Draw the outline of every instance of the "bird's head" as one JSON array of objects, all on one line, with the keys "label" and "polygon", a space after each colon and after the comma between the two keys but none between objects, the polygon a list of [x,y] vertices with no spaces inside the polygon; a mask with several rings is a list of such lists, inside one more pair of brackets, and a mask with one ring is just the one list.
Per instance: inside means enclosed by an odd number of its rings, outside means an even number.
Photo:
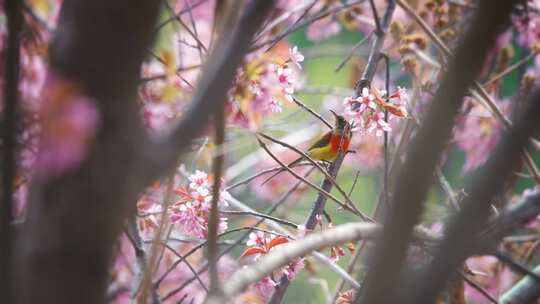
[{"label": "bird's head", "polygon": [[349,124],[346,119],[342,116],[337,114],[337,113],[332,110],[330,110],[334,117],[334,131],[341,132],[346,128]]}]

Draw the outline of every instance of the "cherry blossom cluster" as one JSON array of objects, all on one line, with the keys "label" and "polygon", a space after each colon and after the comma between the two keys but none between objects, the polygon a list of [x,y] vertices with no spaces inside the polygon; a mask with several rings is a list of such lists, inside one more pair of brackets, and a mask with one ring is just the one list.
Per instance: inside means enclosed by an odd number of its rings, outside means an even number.
[{"label": "cherry blossom cluster", "polygon": [[298,84],[298,75],[301,68],[300,63],[304,60],[304,56],[299,52],[297,47],[290,48],[287,59],[266,53],[255,56],[251,56],[242,67],[238,70],[233,87],[229,92],[229,108],[235,123],[249,127],[254,127],[260,125],[262,118],[268,113],[272,112],[274,113],[282,111],[282,102],[292,102],[293,95]]},{"label": "cherry blossom cluster", "polygon": [[385,111],[389,113],[388,120],[395,117],[400,118],[407,118],[408,114],[406,109],[407,97],[406,89],[399,87],[397,91],[390,95],[387,102],[386,91],[375,88],[370,88],[364,87],[361,96],[355,98],[351,97],[345,98],[344,103],[345,108],[344,113],[350,119],[356,130],[368,133],[373,133],[377,136],[381,136],[385,132],[391,131],[390,124],[385,119]]},{"label": "cherry blossom cluster", "polygon": [[[186,235],[199,238],[206,238],[208,231],[208,226],[209,214],[213,197],[211,193],[213,184],[207,173],[198,170],[188,177],[190,184],[186,187],[178,187],[175,191],[178,199],[169,207],[170,219],[172,223],[176,224],[179,229]],[[225,190],[221,190],[218,205],[220,209],[229,206],[227,201],[231,195]],[[227,228],[227,217],[220,216],[218,232],[224,232]]]},{"label": "cherry blossom cluster", "polygon": [[[282,246],[286,246],[289,241],[289,239],[283,236],[266,233],[262,231],[251,232],[245,246],[249,246],[244,252],[241,257],[245,257],[252,256],[255,261],[259,260],[264,255]],[[275,278],[279,278],[285,274],[290,281],[294,279],[299,270],[301,270],[304,266],[305,258],[298,258],[287,265],[274,271],[271,275],[264,278],[252,286],[252,291],[260,298],[266,301],[269,299],[277,285]]]}]

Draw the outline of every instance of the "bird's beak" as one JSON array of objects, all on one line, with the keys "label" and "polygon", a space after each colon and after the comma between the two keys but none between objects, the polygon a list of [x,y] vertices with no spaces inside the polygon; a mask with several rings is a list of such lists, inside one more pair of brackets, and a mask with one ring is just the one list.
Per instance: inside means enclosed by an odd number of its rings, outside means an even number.
[{"label": "bird's beak", "polygon": [[339,115],[334,111],[330,109],[329,111],[333,114],[336,119],[340,117],[340,115]]}]

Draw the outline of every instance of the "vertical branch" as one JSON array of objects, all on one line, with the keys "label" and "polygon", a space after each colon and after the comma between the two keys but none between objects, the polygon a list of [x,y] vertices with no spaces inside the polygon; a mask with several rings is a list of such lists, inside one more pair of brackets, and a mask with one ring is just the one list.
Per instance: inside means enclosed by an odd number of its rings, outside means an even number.
[{"label": "vertical branch", "polygon": [[[388,131],[384,131],[384,168],[383,197],[384,197],[383,201],[385,206],[388,206],[389,194],[389,162],[388,139]],[[389,59],[387,55],[381,53],[381,58],[385,59],[386,75],[386,103],[389,103],[390,85],[390,72]],[[384,119],[387,124],[388,122],[388,110],[385,109],[384,115]]]},{"label": "vertical branch", "polygon": [[[140,235],[138,226],[136,216],[131,217],[133,218],[128,219],[126,233],[133,247],[137,263],[138,268],[135,274],[135,277],[132,284],[132,288],[130,298],[132,301],[135,300],[139,291],[142,286],[144,275],[147,270],[147,260],[146,253],[143,246],[143,241]],[[152,302],[155,304],[159,304],[160,302],[158,293],[157,288],[153,288],[152,293]]]},{"label": "vertical branch", "polygon": [[223,174],[223,166],[224,160],[223,147],[225,135],[224,103],[219,103],[220,106],[216,107],[215,118],[215,148],[216,150],[212,167],[214,182],[212,190],[212,197],[211,208],[209,217],[208,232],[208,239],[207,256],[209,264],[210,282],[210,293],[220,293],[221,288],[219,285],[217,263],[218,251],[217,236],[219,224],[219,214],[218,205],[220,198],[221,179]]},{"label": "vertical branch", "polygon": [[380,25],[380,30],[376,32],[375,38],[372,43],[367,63],[362,76],[360,80],[356,83],[355,87],[355,91],[358,96],[364,87],[368,86],[375,75],[380,57],[381,52],[390,23],[391,22],[393,13],[396,7],[396,3],[395,0],[389,0],[386,9],[383,19]]},{"label": "vertical branch", "polygon": [[[166,190],[163,202],[162,203],[163,212],[161,214],[160,223],[153,239],[148,260],[147,267],[145,267],[140,285],[141,292],[139,302],[143,304],[147,302],[150,289],[151,288],[157,289],[152,285],[152,277],[159,265],[160,247],[161,249],[160,243],[162,239],[163,232],[166,231],[169,224],[169,219],[167,211],[172,201],[174,184],[175,170],[172,170],[168,178]],[[156,293],[152,293],[153,297]]]},{"label": "vertical branch", "polygon": [[3,302],[8,303],[12,302],[12,261],[13,230],[11,224],[13,213],[13,182],[16,172],[16,163],[15,159],[16,151],[16,142],[15,138],[16,134],[17,114],[18,86],[20,58],[20,32],[22,23],[21,4],[20,0],[5,0],[4,6],[7,17],[8,32],[7,51],[4,64],[5,68],[4,75],[5,79],[3,96],[4,104],[4,108],[2,138],[2,173],[1,196],[2,202],[0,206],[0,244],[4,247],[0,251],[0,293],[2,296]]}]

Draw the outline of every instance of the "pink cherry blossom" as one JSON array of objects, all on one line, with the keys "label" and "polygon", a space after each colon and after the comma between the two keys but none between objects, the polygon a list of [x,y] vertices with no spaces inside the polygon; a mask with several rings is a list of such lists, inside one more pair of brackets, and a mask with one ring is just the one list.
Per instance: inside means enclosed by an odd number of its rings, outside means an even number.
[{"label": "pink cherry blossom", "polygon": [[208,187],[208,176],[205,172],[197,170],[196,170],[195,174],[192,175],[188,177],[188,178],[190,182],[189,187],[194,190],[198,190],[199,189]]},{"label": "pink cherry blossom", "polygon": [[300,64],[300,63],[304,61],[304,56],[298,51],[298,47],[296,46],[292,47],[294,48],[289,49],[289,57],[292,63],[294,64],[300,69],[302,68]]},{"label": "pink cherry blossom", "polygon": [[384,119],[386,110],[388,113],[388,122],[393,118],[407,118],[408,114],[406,108],[407,98],[406,89],[398,87],[397,91],[390,95],[389,100],[387,100],[387,91],[374,88],[363,87],[361,96],[356,98],[350,97],[346,97],[343,102],[344,110],[344,114],[350,121],[353,126],[353,131],[359,131],[364,134],[374,132],[377,136],[381,136],[384,132],[388,132],[392,129],[389,123]]},{"label": "pink cherry blossom", "polygon": [[262,246],[264,243],[269,241],[264,232],[260,231],[255,231],[257,232],[252,232],[250,233],[248,241],[246,242],[246,246]]},{"label": "pink cherry blossom", "polygon": [[275,98],[271,98],[270,101],[269,106],[271,111],[275,113],[279,113],[282,112],[282,106],[280,101]]},{"label": "pink cherry blossom", "polygon": [[[175,191],[177,195],[177,201],[169,207],[170,219],[179,229],[184,234],[200,238],[205,238],[208,230],[208,218],[211,207],[212,195],[212,185],[206,172],[197,170],[194,174],[188,176],[189,183],[188,188],[182,187],[178,187]],[[226,190],[221,190],[217,205],[220,209],[228,206],[227,200],[230,199],[230,195]],[[220,215],[218,231],[221,232],[225,231],[228,227],[226,218]]]},{"label": "pink cherry blossom", "polygon": [[360,107],[357,111],[361,113],[363,112],[368,108],[375,110],[376,109],[376,105],[374,101],[375,99],[374,95],[370,93],[368,88],[363,88],[362,93],[360,97],[355,100],[359,102],[360,102]]},{"label": "pink cherry blossom", "polygon": [[369,126],[367,128],[369,133],[375,130],[376,137],[377,136],[378,137],[384,134],[384,132],[388,132],[392,130],[391,129],[390,125],[386,122],[384,118],[385,114],[383,112],[379,112],[375,114],[371,117],[371,118]]},{"label": "pink cherry blossom", "polygon": [[277,69],[278,80],[280,85],[283,89],[286,95],[292,95],[294,92],[294,85],[296,81],[294,77],[292,69],[288,67],[281,67]]}]

